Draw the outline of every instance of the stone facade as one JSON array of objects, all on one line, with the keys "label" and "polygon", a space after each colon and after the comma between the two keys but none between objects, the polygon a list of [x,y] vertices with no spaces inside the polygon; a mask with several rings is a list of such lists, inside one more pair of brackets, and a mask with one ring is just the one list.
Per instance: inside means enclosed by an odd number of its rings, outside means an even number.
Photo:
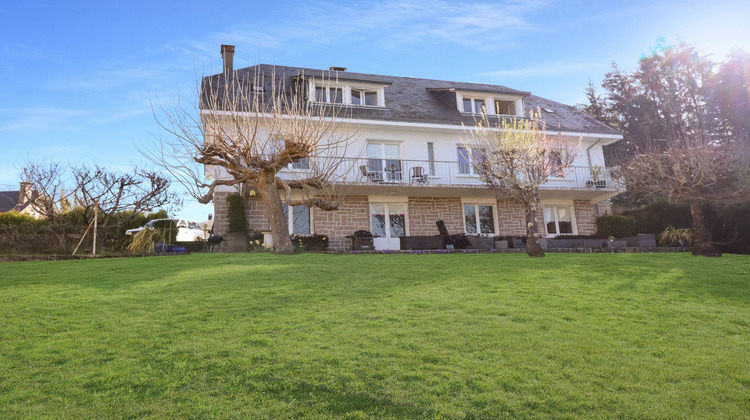
[{"label": "stone facade", "polygon": [[409,225],[409,231],[411,236],[435,235],[439,234],[436,223],[438,220],[443,220],[449,233],[453,234],[463,232],[464,230],[462,218],[463,212],[460,198],[452,197],[410,197],[408,203]]},{"label": "stone facade", "polygon": [[337,211],[325,211],[315,208],[312,215],[315,233],[329,235],[329,249],[336,250],[347,248],[346,236],[351,235],[358,230],[370,230],[369,211],[369,202],[367,196],[347,196]]},{"label": "stone facade", "polygon": [[574,200],[574,211],[579,235],[590,235],[596,233],[596,216],[595,207],[587,200]]},{"label": "stone facade", "polygon": [[603,201],[596,204],[597,210],[597,215],[600,216],[606,214],[612,214],[612,205],[611,200],[608,199]]},{"label": "stone facade", "polygon": [[[506,236],[510,235],[515,236],[526,236],[525,217],[525,210],[523,204],[506,199],[498,199],[497,202],[498,219],[500,235]],[[544,222],[540,221],[540,225]],[[540,211],[540,215],[543,216],[543,215]]]},{"label": "stone facade", "polygon": [[[368,196],[347,196],[337,211],[325,211],[315,208],[311,209],[312,225],[312,232],[329,236],[329,248],[333,250],[347,249],[347,236],[358,230],[370,230],[369,201]],[[463,211],[460,197],[408,197],[409,234],[414,236],[429,235],[438,235],[436,221],[443,220],[450,234],[464,232]],[[498,231],[500,235],[524,236],[526,232],[523,205],[507,199],[497,199],[497,209]],[[579,235],[588,235],[596,232],[596,214],[612,205],[608,202],[603,202],[598,205],[593,205],[587,200],[574,200],[574,211]],[[246,214],[251,230],[266,231],[270,230],[266,208],[259,197],[247,197],[245,202],[246,206]],[[226,198],[231,193],[217,192],[214,198],[214,233],[224,236],[227,228],[227,207]],[[540,225],[542,232],[544,221],[540,219]],[[543,211],[538,214],[543,218]]]}]

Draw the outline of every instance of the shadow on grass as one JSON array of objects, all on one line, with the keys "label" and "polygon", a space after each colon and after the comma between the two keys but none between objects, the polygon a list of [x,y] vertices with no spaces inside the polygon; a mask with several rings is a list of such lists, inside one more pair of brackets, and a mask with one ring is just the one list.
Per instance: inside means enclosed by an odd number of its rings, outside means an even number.
[{"label": "shadow on grass", "polygon": [[362,412],[369,416],[379,417],[406,418],[425,418],[434,417],[436,413],[433,409],[423,408],[413,404],[395,402],[386,397],[377,397],[364,392],[353,392],[336,390],[324,385],[313,384],[308,382],[298,382],[300,383],[272,385],[267,392],[276,398],[283,401],[294,401],[298,403],[316,405],[322,402],[329,413],[340,415],[358,412]]}]

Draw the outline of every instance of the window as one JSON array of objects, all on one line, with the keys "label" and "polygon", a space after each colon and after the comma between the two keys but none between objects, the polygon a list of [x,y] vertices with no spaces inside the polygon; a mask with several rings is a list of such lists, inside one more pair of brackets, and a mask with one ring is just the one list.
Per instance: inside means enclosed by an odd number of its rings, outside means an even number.
[{"label": "window", "polygon": [[495,234],[493,206],[489,205],[471,204],[464,204],[463,208],[464,212],[465,230],[467,234]]},{"label": "window", "polygon": [[457,147],[458,169],[458,173],[461,175],[476,175],[477,172],[472,163],[472,153],[474,154],[474,158],[479,160],[481,162],[484,154],[483,150],[477,149],[472,151],[468,146],[459,145]]},{"label": "window", "polygon": [[369,170],[383,173],[382,179],[389,181],[398,181],[402,180],[401,147],[399,142],[371,142],[367,143],[367,153]]},{"label": "window", "polygon": [[435,167],[434,144],[433,142],[428,142],[427,145],[427,151],[429,164],[429,168],[430,174],[434,175],[436,174]]},{"label": "window", "polygon": [[343,103],[343,93],[342,88],[338,87],[320,86],[316,86],[315,91],[315,101],[319,102],[330,103],[335,103],[339,104]]},{"label": "window", "polygon": [[310,207],[302,205],[296,206],[292,206],[292,212],[289,212],[289,207],[286,203],[282,203],[284,214],[287,219],[290,234],[306,235],[311,233],[310,228]]},{"label": "window", "polygon": [[375,106],[379,106],[378,99],[378,94],[377,90],[369,90],[365,89],[351,88],[351,104],[354,105]]},{"label": "window", "polygon": [[485,103],[484,99],[476,98],[471,98],[463,97],[463,112],[468,113],[482,113],[485,107]]},{"label": "window", "polygon": [[327,84],[332,82],[317,82],[310,80],[309,85],[310,90],[309,94],[313,101],[322,103],[372,107],[384,107],[384,86],[356,86],[337,83],[333,85]]},{"label": "window", "polygon": [[547,233],[550,236],[561,234],[574,234],[571,206],[544,206],[544,216],[546,225]]},{"label": "window", "polygon": [[494,102],[495,113],[501,115],[517,115],[516,109],[516,105],[515,101],[507,100],[497,100],[497,98]]},{"label": "window", "polygon": [[310,164],[308,158],[304,157],[306,158],[302,158],[295,162],[293,162],[288,166],[292,169],[301,170],[309,170],[310,168]]},{"label": "window", "polygon": [[398,203],[370,203],[371,225],[371,232],[378,237],[389,238],[399,238],[406,235],[406,205]]}]

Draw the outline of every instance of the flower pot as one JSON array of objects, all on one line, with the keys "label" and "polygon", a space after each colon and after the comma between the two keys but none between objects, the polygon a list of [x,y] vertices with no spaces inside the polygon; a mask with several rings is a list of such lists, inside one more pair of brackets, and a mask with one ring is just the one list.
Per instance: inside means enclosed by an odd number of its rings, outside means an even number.
[{"label": "flower pot", "polygon": [[224,252],[246,252],[248,248],[248,243],[247,234],[240,232],[232,232],[226,234],[223,241],[224,245]]}]

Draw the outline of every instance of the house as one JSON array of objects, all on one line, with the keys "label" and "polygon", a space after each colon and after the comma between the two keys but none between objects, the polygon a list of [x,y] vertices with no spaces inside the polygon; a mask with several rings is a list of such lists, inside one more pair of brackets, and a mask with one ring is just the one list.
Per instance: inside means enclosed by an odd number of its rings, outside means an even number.
[{"label": "house", "polygon": [[0,191],[0,213],[2,213],[14,210],[18,211],[19,213],[29,215],[35,218],[41,218],[42,214],[38,210],[34,204],[40,197],[39,192],[32,188],[31,184],[21,181],[19,190],[7,191]]},{"label": "house", "polygon": [[[375,249],[399,249],[402,235],[437,235],[436,221],[443,220],[451,233],[463,232],[470,235],[525,235],[523,206],[503,197],[498,197],[481,183],[469,161],[466,127],[471,127],[482,108],[490,115],[500,118],[524,117],[532,109],[540,109],[550,131],[559,131],[573,140],[583,139],[573,169],[542,186],[540,195],[544,205],[543,236],[551,237],[563,234],[591,234],[595,232],[595,217],[610,210],[608,199],[619,192],[605,166],[602,147],[623,139],[621,134],[573,107],[505,86],[356,73],[343,68],[324,70],[294,67],[259,65],[236,70],[232,68],[233,46],[222,46],[225,71],[247,80],[255,80],[257,92],[270,91],[266,77],[254,78],[258,74],[273,74],[286,85],[303,87],[306,101],[315,101],[346,109],[346,116],[357,123],[354,149],[364,150],[364,156],[350,156],[347,162],[351,173],[357,176],[342,205],[333,212],[298,205],[287,211],[290,234],[326,234],[333,249],[346,249],[347,236],[358,230],[371,231],[375,236]],[[270,230],[263,203],[251,191],[241,191],[246,197],[248,221],[252,229],[260,231]],[[234,187],[220,187],[214,194],[215,233],[226,233],[226,196],[236,191]],[[308,163],[301,160],[288,171],[306,171]],[[207,77],[217,80],[222,74]]]}]

